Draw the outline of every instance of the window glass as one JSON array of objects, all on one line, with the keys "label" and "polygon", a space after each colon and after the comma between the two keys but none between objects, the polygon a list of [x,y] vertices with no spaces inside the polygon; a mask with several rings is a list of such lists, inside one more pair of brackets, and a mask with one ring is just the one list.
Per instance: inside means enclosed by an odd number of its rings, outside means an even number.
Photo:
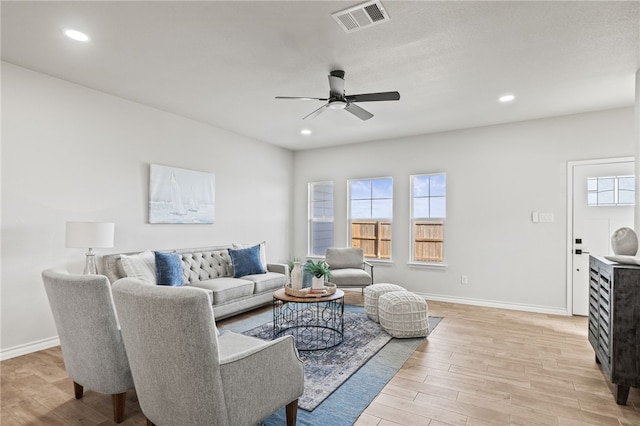
[{"label": "window glass", "polygon": [[334,217],[333,188],[333,182],[318,182],[309,184],[309,227],[308,231],[309,237],[309,254],[312,255],[324,256],[327,247],[333,247],[333,221]]},{"label": "window glass", "polygon": [[411,221],[411,230],[412,262],[439,263],[444,262],[444,226],[446,214],[446,173],[411,175],[411,210],[412,214]]},{"label": "window glass", "polygon": [[587,180],[587,202],[588,206],[602,206],[635,205],[635,176],[608,176],[606,177],[589,177]]},{"label": "window glass", "polygon": [[355,179],[349,180],[349,214],[351,247],[362,248],[366,258],[391,259],[391,233],[393,210],[393,178],[376,178],[374,179]]}]

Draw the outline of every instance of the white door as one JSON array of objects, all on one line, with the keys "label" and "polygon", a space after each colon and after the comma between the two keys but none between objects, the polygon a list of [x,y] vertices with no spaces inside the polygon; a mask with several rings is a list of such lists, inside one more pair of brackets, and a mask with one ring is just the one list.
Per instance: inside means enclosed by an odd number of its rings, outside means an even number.
[{"label": "white door", "polygon": [[[614,231],[622,227],[634,228],[634,205],[611,205],[610,201],[616,202],[616,179],[606,179],[634,175],[634,161],[603,160],[603,162],[573,165],[573,220],[572,255],[569,259],[572,263],[572,314],[577,315],[588,315],[589,261],[589,254],[604,256],[612,253],[610,238]],[[588,206],[588,178],[600,178],[600,188],[599,197],[601,202],[608,205]],[[613,184],[610,192],[608,186]],[[593,191],[591,197],[595,199]]]}]

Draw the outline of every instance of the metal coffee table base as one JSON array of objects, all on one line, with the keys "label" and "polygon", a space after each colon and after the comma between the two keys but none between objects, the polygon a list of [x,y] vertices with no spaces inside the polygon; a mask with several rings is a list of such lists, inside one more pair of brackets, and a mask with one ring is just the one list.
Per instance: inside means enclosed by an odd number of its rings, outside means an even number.
[{"label": "metal coffee table base", "polygon": [[316,300],[300,302],[284,301],[274,296],[273,301],[273,310],[274,338],[286,335],[293,335],[298,350],[307,351],[326,349],[342,343],[344,335],[344,322],[343,318],[344,310],[343,298],[325,301]]}]

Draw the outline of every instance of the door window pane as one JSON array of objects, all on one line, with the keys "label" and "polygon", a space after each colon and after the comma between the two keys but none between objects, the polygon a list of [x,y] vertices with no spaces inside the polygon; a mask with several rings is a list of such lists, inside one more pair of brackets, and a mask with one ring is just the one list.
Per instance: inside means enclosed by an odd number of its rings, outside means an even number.
[{"label": "door window pane", "polygon": [[605,177],[589,177],[587,180],[587,202],[588,206],[606,206],[631,205],[635,204],[635,176],[607,176]]}]

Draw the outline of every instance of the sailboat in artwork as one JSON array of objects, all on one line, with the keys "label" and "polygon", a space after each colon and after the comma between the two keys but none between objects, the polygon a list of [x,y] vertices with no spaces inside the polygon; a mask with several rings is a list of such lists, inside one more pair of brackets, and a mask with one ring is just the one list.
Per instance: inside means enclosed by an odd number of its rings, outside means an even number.
[{"label": "sailboat in artwork", "polygon": [[170,213],[174,215],[182,216],[187,214],[187,211],[182,201],[181,190],[173,171],[172,169],[171,176],[171,185],[172,205],[173,209]]},{"label": "sailboat in artwork", "polygon": [[191,191],[189,200],[188,205],[188,210],[192,212],[198,212],[199,207],[198,203],[195,198],[195,192],[193,186],[191,186]]}]

